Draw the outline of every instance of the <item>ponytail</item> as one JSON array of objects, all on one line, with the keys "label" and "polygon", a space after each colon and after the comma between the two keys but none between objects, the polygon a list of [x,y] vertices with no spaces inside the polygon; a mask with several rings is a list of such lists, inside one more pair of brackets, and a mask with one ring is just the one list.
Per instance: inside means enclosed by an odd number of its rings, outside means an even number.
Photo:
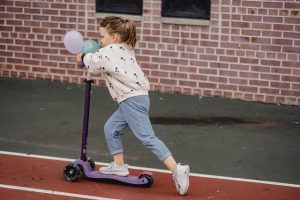
[{"label": "ponytail", "polygon": [[110,17],[105,17],[101,23],[100,26],[104,28],[108,31],[109,34],[111,34],[115,33],[119,35],[122,42],[127,43],[125,44],[129,45],[133,50],[135,46],[137,41],[136,36],[136,28],[135,23],[131,20],[130,20],[115,16],[108,16]]}]

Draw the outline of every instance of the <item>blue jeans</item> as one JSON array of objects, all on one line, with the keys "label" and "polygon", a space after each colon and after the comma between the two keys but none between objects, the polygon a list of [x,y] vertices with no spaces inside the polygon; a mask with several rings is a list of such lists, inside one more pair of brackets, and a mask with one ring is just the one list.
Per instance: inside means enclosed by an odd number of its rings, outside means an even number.
[{"label": "blue jeans", "polygon": [[131,97],[119,103],[119,107],[112,115],[107,121],[104,127],[104,131],[109,150],[112,155],[123,153],[123,147],[120,135],[121,132],[124,128],[129,127],[136,137],[142,142],[144,146],[151,150],[157,157],[160,161],[164,161],[167,157],[171,155],[170,151],[162,141],[156,137],[154,132],[150,121],[149,116],[150,101],[148,95],[144,95],[138,96]]}]

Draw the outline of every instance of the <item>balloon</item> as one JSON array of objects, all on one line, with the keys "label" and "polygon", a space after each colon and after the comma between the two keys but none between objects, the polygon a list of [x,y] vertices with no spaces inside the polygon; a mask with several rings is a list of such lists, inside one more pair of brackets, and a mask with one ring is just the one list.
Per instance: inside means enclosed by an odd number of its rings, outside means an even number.
[{"label": "balloon", "polygon": [[84,41],[83,46],[83,48],[81,52],[84,54],[90,53],[94,53],[100,49],[100,46],[93,40],[89,39],[89,40]]},{"label": "balloon", "polygon": [[75,54],[80,53],[83,47],[83,38],[81,34],[77,31],[74,30],[67,32],[64,37],[64,44],[66,48],[70,53]]}]

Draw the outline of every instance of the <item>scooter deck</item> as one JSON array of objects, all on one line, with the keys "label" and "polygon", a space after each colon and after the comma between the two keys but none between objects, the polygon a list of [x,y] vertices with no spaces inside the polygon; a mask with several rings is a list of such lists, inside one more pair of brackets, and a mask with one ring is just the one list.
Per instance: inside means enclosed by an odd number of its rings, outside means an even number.
[{"label": "scooter deck", "polygon": [[94,171],[88,162],[79,159],[72,162],[75,164],[79,166],[81,166],[82,172],[85,176],[88,179],[96,181],[101,181],[115,183],[124,184],[129,185],[146,187],[150,187],[153,183],[152,173],[150,172],[144,172],[139,175],[140,176],[131,175],[125,176],[121,176],[106,174],[101,173],[98,171]]}]

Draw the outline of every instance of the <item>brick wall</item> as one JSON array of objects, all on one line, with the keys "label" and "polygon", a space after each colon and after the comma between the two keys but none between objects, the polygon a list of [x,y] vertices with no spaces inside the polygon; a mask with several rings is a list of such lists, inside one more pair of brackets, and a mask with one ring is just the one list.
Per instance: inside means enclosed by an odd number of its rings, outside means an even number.
[{"label": "brick wall", "polygon": [[[215,96],[233,99],[283,104],[300,105],[300,2],[296,0],[275,1],[217,0],[211,0],[211,20],[209,26],[178,25],[161,23],[161,0],[144,0],[143,15],[142,20],[137,22],[139,38],[136,53],[139,62],[151,82],[151,90],[155,91],[205,96]],[[85,76],[85,71],[76,68],[74,56],[70,55],[63,47],[63,37],[67,30],[75,29],[81,32],[85,38],[98,39],[98,26],[101,20],[95,17],[95,0],[26,0],[1,0],[0,5],[0,76],[41,79],[81,83]],[[100,85],[104,84],[101,76],[96,76],[96,84]]]}]

